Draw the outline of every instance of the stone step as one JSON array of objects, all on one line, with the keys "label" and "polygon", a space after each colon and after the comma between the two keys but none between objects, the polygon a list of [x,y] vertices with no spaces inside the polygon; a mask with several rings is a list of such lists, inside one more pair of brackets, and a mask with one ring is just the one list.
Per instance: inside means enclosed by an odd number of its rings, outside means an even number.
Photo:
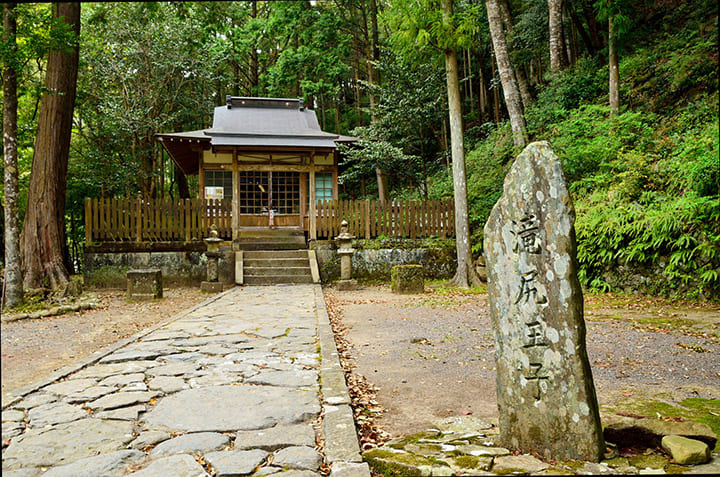
[{"label": "stone step", "polygon": [[306,275],[310,276],[310,268],[306,261],[305,266],[297,267],[266,267],[244,266],[244,277],[259,276],[290,275],[297,276],[302,275]]},{"label": "stone step", "polygon": [[252,260],[284,259],[308,259],[308,250],[281,250],[277,251],[269,250],[256,250],[254,251],[248,251],[244,252],[243,257],[245,261]]},{"label": "stone step", "polygon": [[254,237],[279,236],[299,236],[304,237],[304,231],[299,229],[288,229],[278,228],[274,229],[262,228],[254,228],[250,229],[240,229],[239,238]]},{"label": "stone step", "polygon": [[277,268],[290,267],[308,267],[308,256],[298,258],[281,258],[283,257],[275,258],[244,258],[244,267],[273,267]]},{"label": "stone step", "polygon": [[247,285],[265,285],[288,284],[312,284],[312,277],[308,274],[307,276],[301,275],[300,276],[286,275],[253,276],[244,276],[244,282]]},{"label": "stone step", "polygon": [[260,236],[254,236],[240,237],[234,240],[237,242],[243,243],[260,242],[304,242],[305,240],[304,235],[264,235]]},{"label": "stone step", "polygon": [[308,248],[303,237],[299,240],[289,240],[291,241],[284,240],[270,241],[266,240],[260,241],[239,241],[235,243],[239,250],[250,251],[261,251],[284,250],[305,250]]}]

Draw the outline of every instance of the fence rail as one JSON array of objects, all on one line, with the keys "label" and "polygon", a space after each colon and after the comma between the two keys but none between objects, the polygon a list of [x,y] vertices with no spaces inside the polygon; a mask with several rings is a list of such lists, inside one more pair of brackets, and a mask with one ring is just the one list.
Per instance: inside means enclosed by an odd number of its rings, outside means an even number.
[{"label": "fence rail", "polygon": [[317,201],[316,206],[316,229],[318,238],[333,238],[339,234],[342,220],[347,220],[350,233],[358,238],[374,238],[384,236],[388,237],[419,238],[434,236],[444,238],[454,236],[454,209],[452,201],[394,201],[390,202],[339,200],[335,201]]},{"label": "fence rail", "polygon": [[[211,225],[216,224],[220,238],[232,239],[232,203],[230,199],[217,200],[185,199],[174,200],[164,199],[93,198],[85,200],[85,225],[86,243],[111,242],[187,242],[199,240],[209,236]],[[359,238],[395,237],[402,238],[420,238],[434,236],[443,238],[455,236],[453,201],[394,201],[390,202],[338,200],[336,201],[316,201],[315,217],[310,217],[306,226],[312,238],[332,239],[339,234],[342,220],[348,220],[350,233]]]},{"label": "fence rail", "polygon": [[216,224],[220,238],[232,238],[231,208],[231,200],[172,199],[153,199],[149,200],[120,198],[94,198],[85,200],[85,223],[86,243],[101,242],[129,242],[186,241],[199,240],[209,236],[211,225]]}]

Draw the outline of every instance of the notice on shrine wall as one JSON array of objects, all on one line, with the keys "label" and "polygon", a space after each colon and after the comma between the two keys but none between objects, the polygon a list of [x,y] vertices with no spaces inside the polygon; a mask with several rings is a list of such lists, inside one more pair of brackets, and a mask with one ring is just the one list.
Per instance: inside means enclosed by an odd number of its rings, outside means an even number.
[{"label": "notice on shrine wall", "polygon": [[503,195],[493,209],[484,230],[484,252],[487,266],[490,308],[495,340],[499,421],[502,442],[505,446],[525,452],[534,452],[554,460],[578,459],[598,461],[605,451],[596,396],[586,349],[582,291],[577,277],[576,248],[574,226],[575,216],[559,160],[546,141],[531,144],[519,155],[505,179]]},{"label": "notice on shrine wall", "polygon": [[205,199],[224,199],[224,191],[223,187],[206,186],[204,189],[205,191]]}]

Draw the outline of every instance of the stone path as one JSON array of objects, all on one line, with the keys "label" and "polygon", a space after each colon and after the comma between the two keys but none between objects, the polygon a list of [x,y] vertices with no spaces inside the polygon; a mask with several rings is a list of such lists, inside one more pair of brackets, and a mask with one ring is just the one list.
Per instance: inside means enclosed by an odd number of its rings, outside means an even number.
[{"label": "stone path", "polygon": [[4,477],[45,475],[49,477],[110,476],[258,476],[272,474],[285,477],[329,475],[340,477],[370,476],[367,464],[362,463],[348,395],[319,285],[234,288],[162,324],[17,392],[2,408],[2,471]]}]

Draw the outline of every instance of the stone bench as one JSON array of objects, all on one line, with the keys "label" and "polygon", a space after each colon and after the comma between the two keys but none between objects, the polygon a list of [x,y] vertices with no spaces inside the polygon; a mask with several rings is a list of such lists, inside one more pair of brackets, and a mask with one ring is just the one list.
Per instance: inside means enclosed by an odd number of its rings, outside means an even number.
[{"label": "stone bench", "polygon": [[414,264],[409,265],[397,265],[392,267],[391,272],[391,288],[393,293],[402,294],[424,293],[424,282],[423,269],[422,265]]},{"label": "stone bench", "polygon": [[156,267],[149,269],[131,269],[126,272],[127,284],[127,298],[133,300],[149,300],[163,297],[162,271]]}]

